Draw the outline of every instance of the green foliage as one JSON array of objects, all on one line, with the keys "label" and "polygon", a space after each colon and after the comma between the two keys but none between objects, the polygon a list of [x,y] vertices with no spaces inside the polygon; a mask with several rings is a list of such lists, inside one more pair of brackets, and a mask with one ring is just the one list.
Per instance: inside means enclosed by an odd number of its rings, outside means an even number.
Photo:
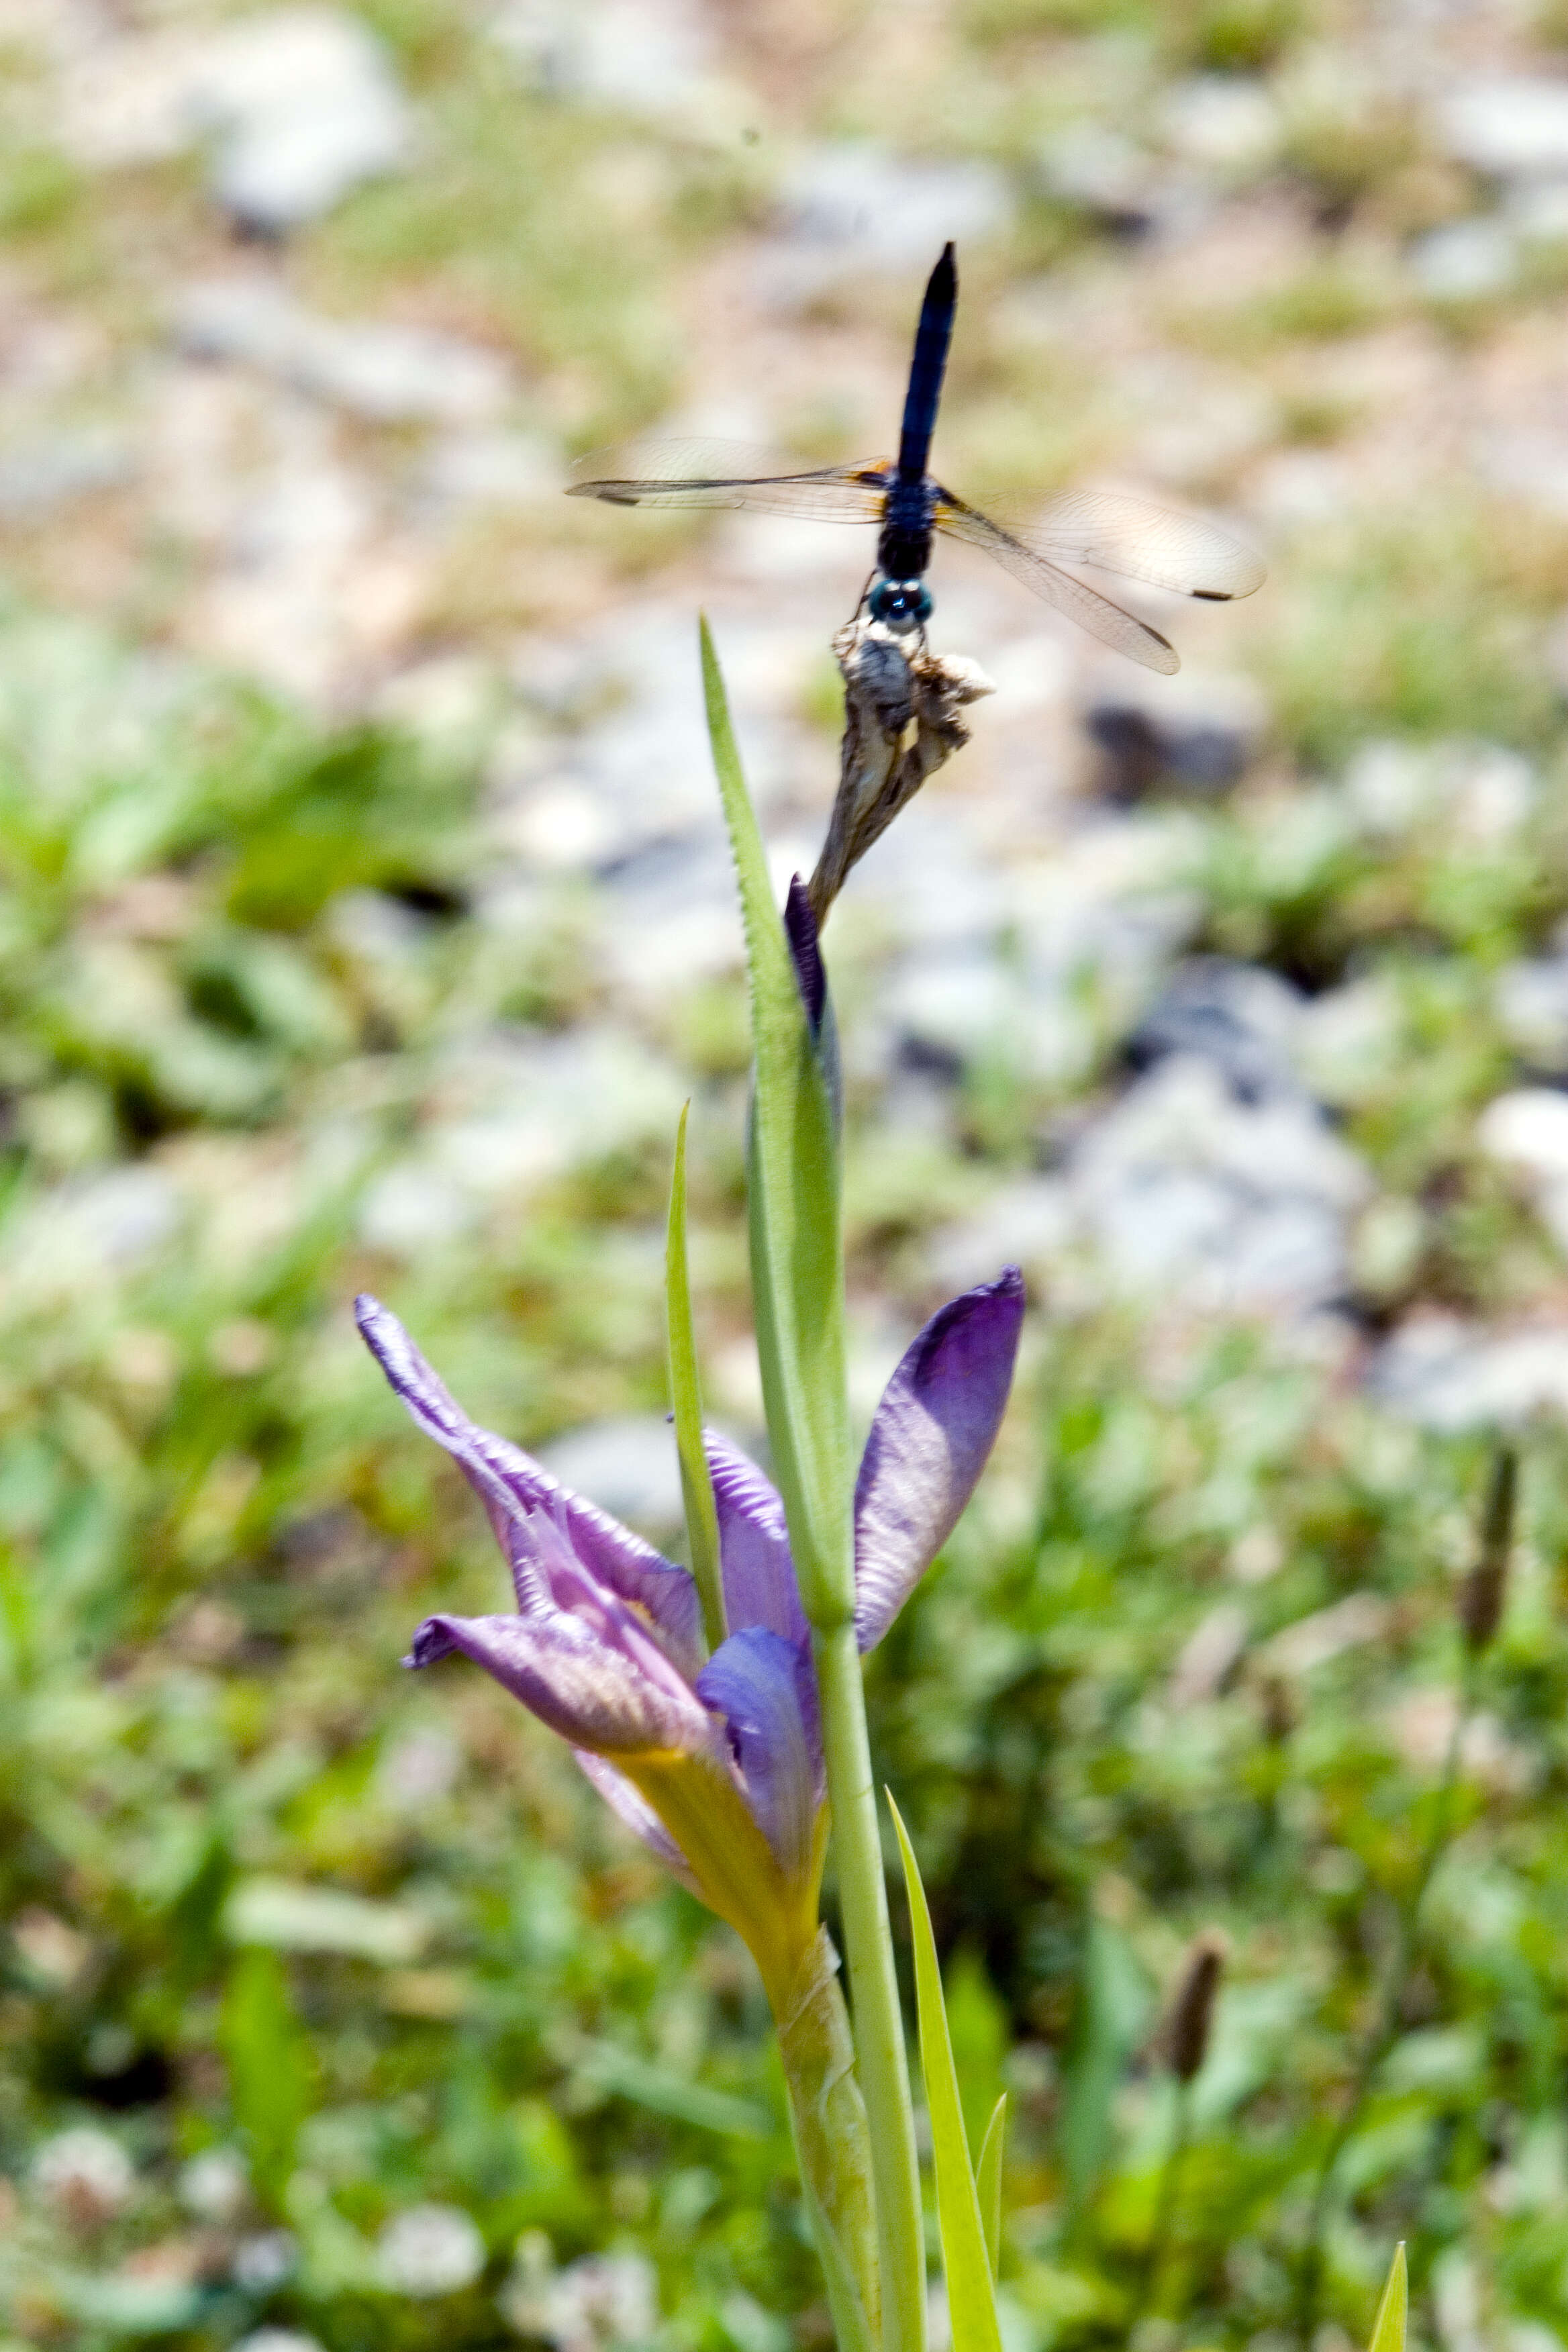
[{"label": "green foliage", "polygon": [[234,2118],[247,2152],[253,2179],[262,2199],[277,2211],[294,2168],[300,2132],[311,2105],[312,2081],[309,2045],[290,2000],[283,1966],[276,1952],[258,1948],[239,1951],[231,1966],[224,1995],[219,2042],[227,2064]]},{"label": "green foliage", "polygon": [[939,2228],[954,2352],[1001,2352],[994,2280],[994,2252],[987,2230],[967,2137],[930,1915],[915,1856],[897,1806],[889,1799],[901,1854],[913,1944],[921,2060],[930,2123]]},{"label": "green foliage", "polygon": [[1403,2242],[1396,2249],[1380,2303],[1369,2347],[1369,2352],[1405,2352],[1408,2298],[1405,2251]]},{"label": "green foliage", "polygon": [[748,1197],[757,1339],[775,1472],[785,1504],[804,1606],[814,1625],[825,1632],[845,1622],[853,1613],[853,1563],[848,1514],[852,1483],[846,1379],[838,1146],[829,1080],[808,1023],[769,875],[765,852],[745,788],[712,641],[703,624],[702,657],[710,736],[740,887],[752,997],[754,1080],[751,1118]]}]

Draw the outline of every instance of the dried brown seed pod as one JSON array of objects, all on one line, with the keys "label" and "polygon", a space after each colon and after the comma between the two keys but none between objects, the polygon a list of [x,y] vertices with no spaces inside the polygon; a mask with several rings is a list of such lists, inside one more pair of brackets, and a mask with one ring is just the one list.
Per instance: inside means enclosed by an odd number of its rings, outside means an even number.
[{"label": "dried brown seed pod", "polygon": [[1166,2053],[1171,2071],[1183,2084],[1191,2083],[1202,2067],[1207,2050],[1215,2002],[1229,1944],[1222,1931],[1210,1929],[1198,1936],[1190,1949],[1165,2031]]},{"label": "dried brown seed pod", "polygon": [[1481,1518],[1476,1559],[1461,1587],[1458,1612],[1467,1648],[1474,1657],[1489,1647],[1499,1627],[1506,1600],[1508,1574],[1512,1547],[1518,1478],[1518,1454],[1513,1446],[1500,1444],[1494,1452]]}]

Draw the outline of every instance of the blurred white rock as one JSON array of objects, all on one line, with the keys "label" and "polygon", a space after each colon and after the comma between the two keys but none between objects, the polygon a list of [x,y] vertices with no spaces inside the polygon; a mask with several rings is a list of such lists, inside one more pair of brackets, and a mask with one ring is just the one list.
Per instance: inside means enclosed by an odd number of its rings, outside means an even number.
[{"label": "blurred white rock", "polygon": [[1568,1070],[1568,953],[1550,958],[1518,960],[1500,970],[1494,987],[1497,1011],[1511,1043],[1538,1067],[1551,1071]]},{"label": "blurred white rock", "polygon": [[420,489],[434,499],[457,505],[526,506],[561,493],[565,477],[553,446],[542,436],[493,431],[454,433],[440,439],[430,448],[420,481]]},{"label": "blurred white rock", "polygon": [[1139,231],[1152,226],[1168,203],[1167,182],[1155,157],[1117,128],[1079,117],[1043,139],[1037,154],[1039,174],[1047,192],[1095,215],[1110,227]]},{"label": "blurred white rock", "polygon": [[280,235],[331,210],[353,187],[405,162],[411,146],[409,113],[383,45],[362,18],[329,6],[267,9],[208,33],[172,28],[100,40],[71,60],[62,77],[60,134],[68,152],[88,167],[108,168],[160,160],[211,141],[210,184],[216,198],[241,225],[258,234]]},{"label": "blurred white rock", "polygon": [[1476,1130],[1477,1142],[1485,1153],[1524,1177],[1535,1210],[1562,1249],[1568,1251],[1568,1094],[1548,1087],[1520,1088],[1495,1098],[1479,1116]]},{"label": "blurred white rock", "polygon": [[1071,1157],[1069,1175],[1081,1225],[1092,1239],[1114,1288],[1158,1301],[1174,1293],[1203,1307],[1237,1312],[1302,1311],[1331,1301],[1346,1280],[1345,1219],[1371,1190],[1363,1164],[1307,1101],[1272,1098],[1252,1105],[1236,1102],[1224,1077],[1209,1062],[1177,1055],[1161,1063],[1087,1132]]},{"label": "blurred white rock", "polygon": [[1455,159],[1492,176],[1560,177],[1568,173],[1568,80],[1524,75],[1474,79],[1450,91],[1437,107],[1436,125],[1439,144]]},{"label": "blurred white rock", "polygon": [[1000,1186],[976,1213],[934,1234],[924,1257],[933,1280],[954,1293],[994,1277],[1004,1264],[1017,1263],[1028,1276],[1047,1276],[1070,1247],[1077,1229],[1074,1203],[1068,1184],[1059,1176],[1039,1175]]},{"label": "blurred white rock", "polygon": [[136,469],[132,446],[121,432],[109,425],[78,427],[15,443],[0,452],[0,517],[24,519],[46,513],[72,499],[119,487],[132,478]]},{"label": "blurred white rock", "polygon": [[1179,964],[1127,1037],[1124,1051],[1133,1068],[1146,1070],[1174,1055],[1188,1055],[1209,1064],[1223,1078],[1237,1101],[1256,1104],[1271,1096],[1294,1096],[1301,1092],[1294,1064],[1295,1039],[1307,1002],[1297,989],[1268,969],[1218,957],[1196,957]]},{"label": "blurred white rock", "polygon": [[1489,218],[1474,218],[1445,224],[1418,238],[1410,249],[1409,265],[1416,288],[1428,299],[1439,301],[1477,300],[1501,293],[1510,287],[1518,272],[1519,256],[1515,236],[1506,222]]},{"label": "blurred white rock", "polygon": [[1444,1433],[1487,1426],[1516,1427],[1538,1414],[1568,1414],[1568,1326],[1545,1324],[1508,1332],[1497,1332],[1430,1310],[1411,1318],[1383,1347],[1372,1366],[1367,1383],[1373,1394],[1404,1417]]},{"label": "blurred white rock", "polygon": [[500,354],[433,331],[378,322],[353,322],[322,318],[300,307],[275,278],[250,271],[197,282],[181,293],[174,329],[183,349],[195,357],[244,363],[372,422],[473,425],[491,419],[504,407],[511,386],[509,367]]},{"label": "blurred white rock", "polygon": [[1182,158],[1228,176],[1256,170],[1273,161],[1279,149],[1284,132],[1279,110],[1266,84],[1242,75],[1202,75],[1175,82],[1164,92],[1158,116],[1166,144]]},{"label": "blurred white rock", "polygon": [[501,0],[489,17],[489,35],[536,84],[550,91],[692,131],[731,135],[755,110],[755,101],[721,69],[713,27],[697,0]]},{"label": "blurred white rock", "polygon": [[850,141],[820,144],[803,152],[782,176],[777,198],[775,232],[760,248],[754,264],[764,298],[785,304],[806,299],[840,278],[874,271],[910,273],[922,280],[949,238],[962,248],[1003,231],[1012,217],[1015,204],[1007,180],[994,166],[978,160],[915,160],[869,142]]},{"label": "blurred white rock", "polygon": [[571,1431],[540,1450],[539,1457],[563,1484],[637,1528],[664,1538],[672,1534],[683,1522],[683,1504],[673,1429],[660,1414],[614,1416]]},{"label": "blurred white rock", "polygon": [[1507,192],[1506,216],[1510,226],[1523,242],[1549,246],[1568,242],[1568,176],[1518,183]]}]

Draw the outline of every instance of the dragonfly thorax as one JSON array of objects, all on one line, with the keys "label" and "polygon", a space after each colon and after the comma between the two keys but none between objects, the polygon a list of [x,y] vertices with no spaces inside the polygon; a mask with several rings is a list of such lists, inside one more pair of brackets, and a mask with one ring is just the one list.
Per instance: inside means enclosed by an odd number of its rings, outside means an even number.
[{"label": "dragonfly thorax", "polygon": [[931,616],[934,606],[931,593],[921,579],[893,579],[879,576],[871,589],[867,602],[870,618],[899,633],[922,627]]},{"label": "dragonfly thorax", "polygon": [[888,484],[878,547],[879,568],[889,582],[915,582],[927,570],[931,559],[935,506],[934,486],[928,478],[909,484],[894,475]]}]

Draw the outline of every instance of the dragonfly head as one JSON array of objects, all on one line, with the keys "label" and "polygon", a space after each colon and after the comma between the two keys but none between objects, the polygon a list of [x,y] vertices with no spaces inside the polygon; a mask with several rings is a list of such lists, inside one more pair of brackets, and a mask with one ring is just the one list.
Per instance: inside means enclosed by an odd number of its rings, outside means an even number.
[{"label": "dragonfly head", "polygon": [[933,611],[933,600],[921,580],[896,580],[884,577],[878,579],[867,600],[870,618],[901,634],[923,627]]}]

